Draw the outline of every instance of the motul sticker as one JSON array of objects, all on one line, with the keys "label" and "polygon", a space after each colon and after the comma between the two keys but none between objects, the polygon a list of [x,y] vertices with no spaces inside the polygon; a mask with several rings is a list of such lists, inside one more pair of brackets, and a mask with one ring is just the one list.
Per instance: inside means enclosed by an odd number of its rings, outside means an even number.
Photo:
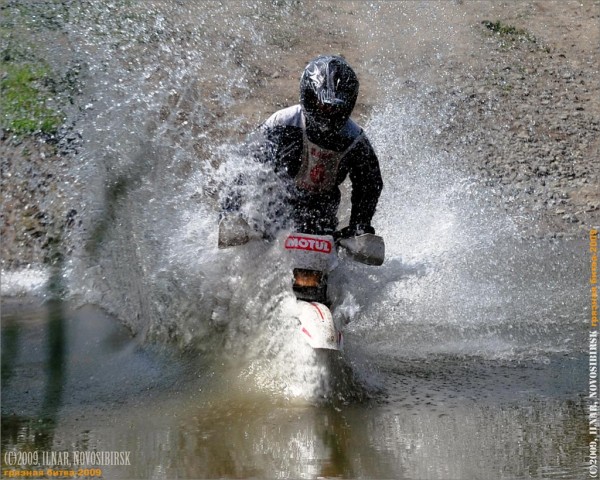
[{"label": "motul sticker", "polygon": [[295,236],[289,235],[285,242],[285,249],[296,249],[310,251],[315,251],[325,253],[330,253],[332,250],[332,245],[331,241],[323,239],[318,239],[307,237],[299,236]]}]

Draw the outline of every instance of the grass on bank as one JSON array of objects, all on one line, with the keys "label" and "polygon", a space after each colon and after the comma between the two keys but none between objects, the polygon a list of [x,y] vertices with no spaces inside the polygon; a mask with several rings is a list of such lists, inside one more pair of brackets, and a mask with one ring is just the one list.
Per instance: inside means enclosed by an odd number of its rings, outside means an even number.
[{"label": "grass on bank", "polygon": [[34,66],[30,64],[19,64],[4,60],[0,64],[0,127],[17,135],[26,135],[41,132],[45,134],[52,134],[56,132],[62,121],[61,115],[56,111],[48,106],[51,95],[44,87],[44,82],[49,78],[50,72],[45,66]]},{"label": "grass on bank", "polygon": [[524,29],[520,29],[514,26],[504,23],[500,21],[493,22],[485,19],[482,23],[487,29],[505,39],[516,40],[524,40],[532,43],[536,43],[536,38],[531,34]]}]

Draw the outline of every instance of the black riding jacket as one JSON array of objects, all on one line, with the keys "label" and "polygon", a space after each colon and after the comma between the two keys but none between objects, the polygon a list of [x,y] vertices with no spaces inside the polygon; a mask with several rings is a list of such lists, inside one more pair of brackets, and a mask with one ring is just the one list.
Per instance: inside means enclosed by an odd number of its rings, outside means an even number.
[{"label": "black riding jacket", "polygon": [[341,131],[320,139],[307,141],[305,123],[300,104],[277,111],[261,126],[258,147],[253,148],[255,159],[272,164],[277,172],[289,178],[293,183],[302,168],[304,143],[312,143],[323,149],[330,151],[343,153],[338,163],[334,181],[326,191],[311,192],[296,187],[293,204],[297,223],[314,225],[304,229],[316,233],[335,230],[337,226],[337,212],[341,197],[339,186],[348,175],[352,184],[350,225],[371,224],[383,185],[378,159],[363,129],[350,119]]}]

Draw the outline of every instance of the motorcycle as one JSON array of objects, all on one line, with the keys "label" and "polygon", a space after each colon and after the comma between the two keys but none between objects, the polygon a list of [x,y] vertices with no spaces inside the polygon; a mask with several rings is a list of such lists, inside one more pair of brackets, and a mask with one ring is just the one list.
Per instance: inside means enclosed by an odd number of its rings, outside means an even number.
[{"label": "motorcycle", "polygon": [[372,234],[365,234],[355,237],[341,239],[336,242],[332,235],[313,235],[301,233],[291,233],[285,239],[284,248],[291,257],[293,269],[293,290],[297,300],[297,308],[296,315],[300,324],[300,330],[311,348],[343,351],[344,342],[342,320],[332,314],[330,301],[327,294],[328,276],[338,266],[338,248],[343,248],[353,260],[372,265],[382,265],[384,257],[384,244],[382,238]]},{"label": "motorcycle", "polygon": [[[332,306],[328,294],[328,275],[338,266],[338,249],[343,249],[350,258],[361,263],[378,266],[383,263],[385,255],[385,245],[382,237],[368,233],[353,237],[336,239],[331,235],[317,235],[293,232],[286,236],[282,246],[291,259],[293,277],[292,286],[297,301],[295,314],[299,322],[299,332],[313,349],[343,351],[344,343],[342,320],[331,313]],[[226,248],[246,243],[253,237],[244,219],[224,217],[219,224],[219,248]]]}]

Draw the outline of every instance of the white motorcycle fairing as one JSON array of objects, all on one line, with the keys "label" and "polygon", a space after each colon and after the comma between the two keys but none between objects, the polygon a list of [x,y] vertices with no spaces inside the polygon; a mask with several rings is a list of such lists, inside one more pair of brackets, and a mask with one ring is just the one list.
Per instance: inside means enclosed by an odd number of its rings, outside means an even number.
[{"label": "white motorcycle fairing", "polygon": [[301,332],[310,346],[315,349],[343,350],[343,335],[341,330],[334,320],[331,312],[328,307],[323,304],[316,302],[309,302],[301,300],[297,300],[297,316],[300,323]]},{"label": "white motorcycle fairing", "polygon": [[[329,235],[315,235],[299,233],[290,233],[285,240],[284,247],[290,256],[294,267],[296,302],[295,314],[299,321],[301,334],[313,349],[343,350],[343,337],[340,325],[336,323],[330,310],[320,299],[326,290],[321,290],[322,286],[326,286],[326,275],[337,266],[337,251],[333,237]],[[302,276],[299,270],[308,274],[310,278],[304,286],[310,285],[307,290],[302,291],[302,286],[297,283]]]}]

